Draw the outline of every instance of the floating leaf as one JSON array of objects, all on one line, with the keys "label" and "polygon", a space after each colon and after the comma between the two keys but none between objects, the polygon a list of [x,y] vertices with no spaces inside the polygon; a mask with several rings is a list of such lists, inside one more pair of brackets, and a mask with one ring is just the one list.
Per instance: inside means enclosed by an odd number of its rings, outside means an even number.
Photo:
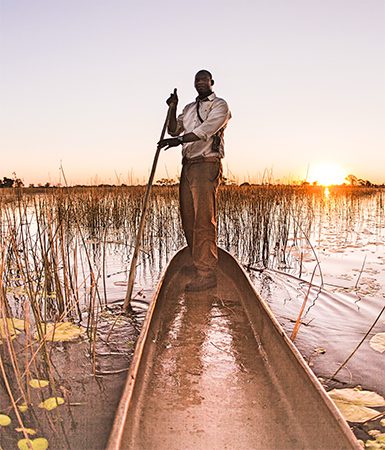
[{"label": "floating leaf", "polygon": [[337,400],[333,399],[335,404],[345,419],[350,422],[356,422],[360,423],[365,422],[370,419],[371,419],[379,414],[378,411],[364,406]]},{"label": "floating leaf", "polygon": [[10,425],[11,421],[10,417],[4,414],[0,414],[0,426],[5,427],[9,425]]},{"label": "floating leaf", "polygon": [[383,433],[378,435],[377,435],[375,440],[370,440],[366,441],[365,445],[365,449],[372,450],[378,450],[385,449],[385,433]]},{"label": "floating leaf", "polygon": [[334,400],[342,401],[358,405],[369,406],[385,406],[385,399],[377,393],[370,391],[360,390],[352,388],[346,388],[342,389],[334,389],[328,392],[329,396]]},{"label": "floating leaf", "polygon": [[65,402],[63,398],[59,397],[51,397],[47,399],[39,404],[39,408],[43,408],[49,411],[54,409],[60,405],[64,404]]},{"label": "floating leaf", "polygon": [[385,333],[377,333],[370,339],[369,344],[372,349],[376,351],[381,353],[385,352]]},{"label": "floating leaf", "polygon": [[375,441],[371,440],[368,440],[365,444],[365,449],[368,450],[381,450],[385,448],[380,444]]},{"label": "floating leaf", "polygon": [[[52,341],[69,341],[73,340],[77,338],[84,332],[83,328],[73,324],[70,322],[60,322],[55,324],[53,323],[48,323],[43,325],[43,331],[47,340]],[[38,337],[37,333],[35,333],[36,340]]]},{"label": "floating leaf", "polygon": [[36,431],[34,429],[28,428],[15,428],[15,431],[19,432],[23,432],[27,434],[34,435],[36,434]]},{"label": "floating leaf", "polygon": [[[0,345],[2,345],[3,341],[3,337],[1,335],[1,331],[0,334]],[[15,339],[16,337],[16,335],[11,335],[10,338],[11,341]],[[6,339],[5,337],[4,339]]]},{"label": "floating leaf", "polygon": [[10,318],[7,320],[12,323],[14,328],[18,330],[23,331],[25,330],[25,321],[21,319],[15,318]]},{"label": "floating leaf", "polygon": [[48,443],[47,439],[43,438],[39,437],[41,438],[31,439],[22,439],[18,441],[18,448],[21,450],[31,450],[46,450],[48,447]]},{"label": "floating leaf", "polygon": [[367,391],[356,389],[347,388],[343,389],[334,389],[328,393],[346,420],[350,422],[364,422],[374,417],[380,413],[378,411],[367,407],[368,406],[385,406],[385,399],[375,392]]},{"label": "floating leaf", "polygon": [[0,335],[2,338],[6,338],[7,334],[7,330],[9,335],[12,337],[15,336],[25,329],[25,324],[24,320],[19,319],[15,318],[0,318]]},{"label": "floating leaf", "polygon": [[29,384],[31,387],[36,389],[45,387],[50,384],[48,380],[30,379]]},{"label": "floating leaf", "polygon": [[370,430],[367,432],[370,436],[375,437],[381,434],[380,430],[375,429],[371,429],[373,430]]},{"label": "floating leaf", "polygon": [[21,403],[23,404],[18,405],[18,409],[22,412],[23,412],[27,411],[28,407],[29,406],[25,403]]}]

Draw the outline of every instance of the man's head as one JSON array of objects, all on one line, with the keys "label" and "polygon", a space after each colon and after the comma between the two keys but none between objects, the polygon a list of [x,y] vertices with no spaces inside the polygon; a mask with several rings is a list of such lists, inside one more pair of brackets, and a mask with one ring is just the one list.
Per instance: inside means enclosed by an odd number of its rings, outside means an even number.
[{"label": "man's head", "polygon": [[206,70],[201,70],[196,73],[194,85],[200,97],[204,97],[210,95],[212,92],[212,86],[214,85],[214,81],[210,72]]}]

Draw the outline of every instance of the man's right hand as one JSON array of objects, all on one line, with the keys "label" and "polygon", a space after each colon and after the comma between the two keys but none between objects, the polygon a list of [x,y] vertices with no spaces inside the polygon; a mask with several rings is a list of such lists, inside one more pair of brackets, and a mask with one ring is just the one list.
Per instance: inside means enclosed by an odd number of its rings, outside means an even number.
[{"label": "man's right hand", "polygon": [[167,138],[159,141],[157,145],[158,147],[158,149],[160,149],[164,148],[164,150],[167,150],[168,148],[175,147],[181,144],[182,142],[182,140],[181,139],[177,137],[178,138]]},{"label": "man's right hand", "polygon": [[177,88],[175,88],[173,93],[171,93],[169,99],[168,97],[167,102],[166,100],[167,105],[176,107],[178,103]]}]

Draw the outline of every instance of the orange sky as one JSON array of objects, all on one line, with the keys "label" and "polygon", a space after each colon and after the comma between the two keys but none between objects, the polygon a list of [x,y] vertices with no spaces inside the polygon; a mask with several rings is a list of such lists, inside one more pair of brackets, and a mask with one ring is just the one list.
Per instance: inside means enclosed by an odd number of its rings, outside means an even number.
[{"label": "orange sky", "polygon": [[[306,0],[280,1],[242,1],[237,3],[220,0],[186,3],[174,0],[138,2],[118,0],[103,2],[92,0],[56,2],[46,0],[20,1],[3,0],[0,4],[0,56],[2,63],[0,74],[0,144],[2,155],[0,176],[11,176],[14,171],[27,183],[60,182],[59,168],[61,160],[70,183],[119,182],[146,182],[166,111],[165,100],[174,87],[178,87],[181,106],[194,99],[193,76],[198,69],[207,68],[214,74],[216,94],[228,100],[233,116],[226,132],[225,174],[240,181],[261,181],[264,173],[282,181],[302,180],[322,163],[338,164],[344,171],[375,182],[385,181],[385,91],[383,81],[385,77],[385,4],[379,1],[343,0],[316,2]],[[180,150],[176,149],[161,154],[157,176],[175,178],[180,169]],[[197,26],[204,16],[207,26],[203,34]]]}]

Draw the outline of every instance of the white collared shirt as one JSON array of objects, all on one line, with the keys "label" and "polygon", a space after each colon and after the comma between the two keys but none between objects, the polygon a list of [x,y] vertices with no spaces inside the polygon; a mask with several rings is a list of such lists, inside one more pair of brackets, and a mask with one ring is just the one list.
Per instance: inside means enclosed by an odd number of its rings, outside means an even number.
[{"label": "white collared shirt", "polygon": [[[217,156],[224,157],[224,141],[222,133],[219,151],[212,151],[213,136],[221,129],[226,127],[228,122],[231,117],[231,113],[225,100],[217,97],[213,92],[206,100],[200,101],[197,97],[196,101],[186,105],[182,112],[177,119],[177,126],[175,132],[169,134],[172,136],[193,132],[201,140],[183,144],[182,152],[182,156],[188,158],[194,158],[199,156],[208,157]],[[197,113],[197,101],[199,102],[199,113],[203,123],[200,120]]]}]

